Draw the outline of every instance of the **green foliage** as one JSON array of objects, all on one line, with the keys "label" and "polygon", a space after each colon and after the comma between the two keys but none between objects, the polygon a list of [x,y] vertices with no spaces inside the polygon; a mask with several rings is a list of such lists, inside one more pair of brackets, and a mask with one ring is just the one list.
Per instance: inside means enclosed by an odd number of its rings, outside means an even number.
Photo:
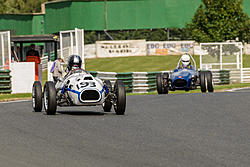
[{"label": "green foliage", "polygon": [[51,1],[53,0],[0,0],[0,5],[1,3],[0,10],[0,14],[12,14],[29,13],[36,13],[40,12],[41,8],[41,4],[45,2]]},{"label": "green foliage", "polygon": [[[156,29],[150,30],[150,29],[130,30],[110,31],[108,31],[108,34],[115,40],[128,40],[145,39],[148,41],[159,41],[178,40],[185,40],[189,39],[189,35],[186,29],[171,28],[169,31],[170,36],[168,38],[168,33],[166,29]],[[86,44],[95,43],[95,41],[100,40],[110,40],[107,35],[103,32],[99,31],[85,31],[85,42]]]},{"label": "green foliage", "polygon": [[250,34],[250,19],[247,14],[244,13],[242,7],[242,0],[201,0],[203,2],[197,10],[191,23],[187,25],[187,29],[190,31],[192,38],[198,42],[222,42],[228,40],[235,40],[237,37],[241,41],[249,42]]},{"label": "green foliage", "polygon": [[[220,54],[220,45],[215,45],[217,44],[213,45],[202,46],[202,49],[207,51],[209,55],[214,56],[219,56]],[[224,55],[233,55],[238,52],[241,51],[239,50],[241,49],[233,44],[229,45],[224,45],[222,46],[222,50]]]}]

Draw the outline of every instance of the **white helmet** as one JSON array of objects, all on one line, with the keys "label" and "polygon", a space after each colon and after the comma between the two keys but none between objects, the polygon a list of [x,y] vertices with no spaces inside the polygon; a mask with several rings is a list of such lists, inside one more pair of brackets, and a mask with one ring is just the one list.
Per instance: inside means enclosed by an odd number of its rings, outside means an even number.
[{"label": "white helmet", "polygon": [[190,56],[188,54],[184,54],[184,56],[183,54],[181,58],[182,66],[185,67],[189,66],[191,62],[190,61]]}]

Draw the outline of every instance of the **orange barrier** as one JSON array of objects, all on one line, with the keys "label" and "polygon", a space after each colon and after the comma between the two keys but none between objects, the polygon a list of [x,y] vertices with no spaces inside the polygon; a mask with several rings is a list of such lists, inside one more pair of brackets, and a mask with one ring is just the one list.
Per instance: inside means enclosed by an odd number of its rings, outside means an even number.
[{"label": "orange barrier", "polygon": [[35,81],[38,81],[38,64],[40,64],[40,61],[41,63],[40,57],[34,56],[27,56],[26,58],[26,62],[35,62]]},{"label": "orange barrier", "polygon": [[[5,63],[4,68],[6,70],[10,70],[9,63],[9,59],[7,59]],[[13,63],[13,60],[10,61]]]}]

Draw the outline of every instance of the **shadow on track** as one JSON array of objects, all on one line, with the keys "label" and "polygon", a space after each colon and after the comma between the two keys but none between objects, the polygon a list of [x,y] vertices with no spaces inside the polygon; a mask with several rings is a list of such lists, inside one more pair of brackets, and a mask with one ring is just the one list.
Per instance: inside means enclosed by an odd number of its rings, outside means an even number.
[{"label": "shadow on track", "polygon": [[95,116],[96,115],[101,115],[99,116],[106,114],[102,112],[92,111],[74,111],[70,110],[72,111],[57,111],[57,113],[69,115],[91,115]]}]

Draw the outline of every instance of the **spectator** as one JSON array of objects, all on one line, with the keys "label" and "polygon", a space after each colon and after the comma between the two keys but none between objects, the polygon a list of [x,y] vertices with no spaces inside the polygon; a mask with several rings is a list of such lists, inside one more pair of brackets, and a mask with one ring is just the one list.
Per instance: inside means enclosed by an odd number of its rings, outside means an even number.
[{"label": "spectator", "polygon": [[31,44],[30,46],[30,50],[26,53],[26,61],[29,62],[35,62],[35,80],[38,81],[38,64],[42,63],[41,62],[40,55],[39,57],[39,52],[35,50],[35,44]]},{"label": "spectator", "polygon": [[38,63],[39,65],[41,61],[40,58],[39,53],[36,49],[35,51],[35,44],[31,44],[30,46],[30,50],[27,51],[26,56],[26,62],[28,58],[29,60],[30,57],[38,59]]},{"label": "spectator", "polygon": [[50,71],[52,74],[54,82],[57,83],[58,80],[61,76],[62,78],[63,66],[62,68],[62,63],[64,62],[62,58],[57,58],[59,59],[55,60]]}]

